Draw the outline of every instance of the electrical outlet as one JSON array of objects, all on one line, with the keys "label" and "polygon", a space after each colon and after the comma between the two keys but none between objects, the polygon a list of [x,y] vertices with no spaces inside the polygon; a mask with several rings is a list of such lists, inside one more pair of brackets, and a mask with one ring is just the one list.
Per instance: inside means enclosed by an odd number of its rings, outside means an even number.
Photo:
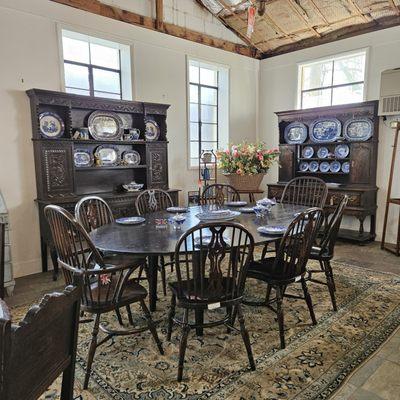
[{"label": "electrical outlet", "polygon": [[390,127],[393,129],[400,129],[400,121],[391,121],[390,123]]}]

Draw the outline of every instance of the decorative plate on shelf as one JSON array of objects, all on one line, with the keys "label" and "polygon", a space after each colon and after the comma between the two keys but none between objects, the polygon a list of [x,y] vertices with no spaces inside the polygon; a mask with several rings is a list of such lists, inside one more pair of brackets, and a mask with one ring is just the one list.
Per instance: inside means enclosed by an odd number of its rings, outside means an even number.
[{"label": "decorative plate on shelf", "polygon": [[301,163],[300,161],[299,167],[299,171],[304,172],[305,172],[309,169],[309,165],[308,162],[302,161]]},{"label": "decorative plate on shelf", "polygon": [[341,133],[341,123],[338,119],[334,118],[324,119],[317,120],[312,123],[310,127],[310,137],[311,141],[318,143],[327,143],[336,141],[340,137]]},{"label": "decorative plate on shelf", "polygon": [[309,165],[309,170],[312,172],[317,172],[319,168],[319,165],[317,161],[311,161]]},{"label": "decorative plate on shelf", "polygon": [[130,165],[135,166],[139,165],[141,160],[140,153],[135,150],[127,150],[129,151],[124,151],[122,154],[122,163],[126,165]]},{"label": "decorative plate on shelf", "polygon": [[305,158],[311,158],[314,154],[314,148],[311,146],[305,146],[302,151],[302,156]]},{"label": "decorative plate on shelf", "polygon": [[338,161],[334,161],[330,163],[330,171],[334,173],[340,172],[341,168],[341,163]]},{"label": "decorative plate on shelf", "polygon": [[117,147],[108,145],[101,145],[96,148],[95,154],[96,160],[100,165],[107,166],[113,166],[118,165],[120,158],[119,154],[119,150]]},{"label": "decorative plate on shelf", "polygon": [[74,163],[75,167],[80,168],[86,167],[90,167],[92,166],[94,162],[94,158],[92,152],[89,151],[85,149],[77,149],[75,150],[74,151]]},{"label": "decorative plate on shelf", "polygon": [[319,167],[320,171],[324,173],[328,172],[330,170],[330,166],[329,162],[325,161],[323,162],[319,165]]},{"label": "decorative plate on shelf", "polygon": [[329,152],[328,148],[326,147],[320,147],[317,152],[318,159],[319,158],[326,158],[328,156]]},{"label": "decorative plate on shelf", "polygon": [[284,138],[286,143],[291,144],[299,144],[304,143],[307,138],[307,126],[302,123],[298,122],[293,122],[286,126],[285,130],[284,131]]},{"label": "decorative plate on shelf", "polygon": [[352,141],[365,141],[371,138],[373,134],[373,123],[371,119],[365,118],[357,118],[355,119],[351,119],[347,121],[344,126],[344,135],[347,140]]},{"label": "decorative plate on shelf", "polygon": [[350,163],[348,162],[344,162],[341,167],[342,172],[348,174],[350,171]]},{"label": "decorative plate on shelf", "polygon": [[335,147],[335,156],[340,159],[345,158],[349,155],[349,150],[350,152],[349,146],[345,144],[340,144]]},{"label": "decorative plate on shelf", "polygon": [[124,129],[124,123],[120,116],[114,112],[110,112],[98,110],[91,113],[88,119],[88,125],[89,131],[92,137],[96,140],[120,140],[122,136]]},{"label": "decorative plate on shelf", "polygon": [[159,138],[160,134],[160,128],[157,123],[157,122],[152,119],[146,119],[145,122],[145,137],[147,141],[155,141]]},{"label": "decorative plate on shelf", "polygon": [[59,115],[53,112],[43,112],[39,114],[39,126],[41,135],[46,138],[53,139],[59,138],[63,135],[65,128],[64,122]]}]

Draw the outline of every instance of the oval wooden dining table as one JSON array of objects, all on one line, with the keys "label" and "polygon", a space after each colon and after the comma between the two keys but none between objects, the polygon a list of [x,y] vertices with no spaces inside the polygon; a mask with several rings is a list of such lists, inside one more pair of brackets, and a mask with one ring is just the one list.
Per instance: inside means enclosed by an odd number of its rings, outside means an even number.
[{"label": "oval wooden dining table", "polygon": [[[176,230],[169,223],[166,228],[159,228],[156,224],[156,219],[168,219],[174,215],[166,211],[160,211],[144,215],[145,222],[138,225],[122,225],[115,222],[103,226],[91,232],[90,236],[97,248],[104,252],[139,255],[148,257],[149,304],[151,311],[156,311],[157,293],[157,274],[158,256],[174,254],[176,244],[180,236],[186,231],[200,223],[196,215],[205,207],[198,206],[188,208],[187,217],[180,230]],[[258,233],[257,228],[264,225],[281,225],[288,226],[296,213],[304,211],[307,207],[288,204],[278,204],[273,206],[269,215],[265,218],[257,218],[254,213],[242,213],[234,220],[248,229],[253,236],[257,246],[275,241],[281,237],[275,235],[266,235]],[[236,211],[241,208],[230,208]]]}]

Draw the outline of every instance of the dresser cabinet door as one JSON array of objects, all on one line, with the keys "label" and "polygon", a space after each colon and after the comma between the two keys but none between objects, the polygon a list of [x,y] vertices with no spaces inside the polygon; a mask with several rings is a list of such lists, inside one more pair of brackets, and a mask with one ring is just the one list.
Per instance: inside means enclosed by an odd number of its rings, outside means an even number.
[{"label": "dresser cabinet door", "polygon": [[279,160],[280,164],[279,173],[279,182],[287,182],[292,179],[295,175],[295,153],[296,145],[280,145],[280,153]]},{"label": "dresser cabinet door", "polygon": [[150,189],[155,188],[164,189],[168,189],[168,173],[167,150],[167,143],[147,143],[147,160],[148,170],[147,187]]},{"label": "dresser cabinet door", "polygon": [[373,180],[374,169],[376,169],[375,163],[373,159],[374,151],[373,147],[373,143],[352,143],[351,150],[351,157],[350,182],[352,184],[370,184]]}]

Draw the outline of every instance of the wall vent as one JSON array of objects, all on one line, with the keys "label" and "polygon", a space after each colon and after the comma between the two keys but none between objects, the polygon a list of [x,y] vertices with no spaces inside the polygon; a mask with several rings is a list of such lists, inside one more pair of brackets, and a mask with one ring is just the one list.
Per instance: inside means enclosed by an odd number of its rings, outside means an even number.
[{"label": "wall vent", "polygon": [[388,70],[382,72],[381,77],[380,99],[379,106],[379,115],[400,115],[400,68]]}]

